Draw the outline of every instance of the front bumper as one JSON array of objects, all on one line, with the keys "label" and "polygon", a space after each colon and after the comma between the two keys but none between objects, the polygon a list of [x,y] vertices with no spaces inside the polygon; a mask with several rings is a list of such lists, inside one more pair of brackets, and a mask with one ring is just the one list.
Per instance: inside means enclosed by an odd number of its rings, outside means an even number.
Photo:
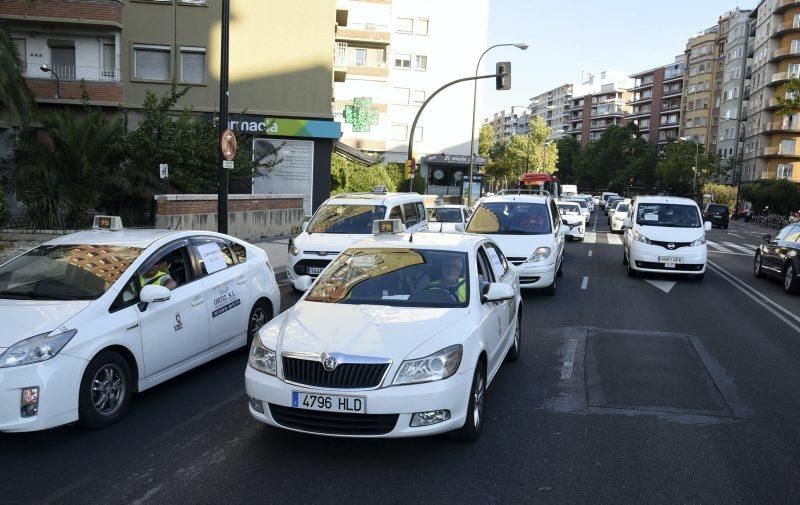
[{"label": "front bumper", "polygon": [[566,235],[570,237],[575,238],[584,239],[585,235],[585,227],[584,223],[574,227],[570,229],[570,230]]},{"label": "front bumper", "polygon": [[[258,412],[249,404],[249,411],[254,418],[264,423],[292,431],[338,437],[357,438],[391,438],[425,436],[446,432],[461,428],[465,424],[467,407],[472,384],[474,368],[460,372],[445,380],[420,384],[386,387],[373,390],[324,390],[289,384],[273,376],[265,374],[247,366],[245,376],[245,384],[248,397],[262,402],[264,412]],[[292,391],[345,396],[360,396],[366,398],[366,415],[397,415],[397,420],[392,429],[386,433],[375,435],[358,435],[315,431],[311,429],[291,427],[279,423],[270,411],[270,404],[285,410],[292,407]],[[411,427],[410,424],[413,413],[448,409],[451,416],[449,420],[429,426]],[[316,411],[306,411],[302,409],[291,409],[300,416],[307,412],[316,414]]]},{"label": "front bumper", "polygon": [[622,230],[622,226],[624,221],[616,220],[611,219],[611,230],[614,231],[620,231]]},{"label": "front bumper", "polygon": [[[16,432],[41,430],[73,422],[78,420],[78,404],[80,381],[87,362],[81,359],[59,354],[46,362],[0,369],[0,432]],[[22,388],[39,386],[39,406],[38,413],[31,417],[21,417],[21,400]]]},{"label": "front bumper", "polygon": [[535,289],[548,287],[552,284],[555,277],[556,265],[556,261],[550,264],[530,263],[526,262],[515,266],[518,272],[520,284],[520,288],[527,289]]},{"label": "front bumper", "polygon": [[[628,257],[632,268],[637,271],[690,275],[704,273],[706,269],[707,257],[707,249],[706,245],[690,247],[684,247],[671,251],[661,246],[632,241],[629,250]],[[682,259],[682,263],[676,263],[674,268],[667,268],[665,263],[658,260],[662,257],[673,257]]]},{"label": "front bumper", "polygon": [[319,273],[309,273],[309,268],[319,268],[323,269],[338,256],[338,253],[329,254],[325,256],[321,256],[313,254],[306,254],[301,252],[301,254],[294,256],[289,254],[288,259],[287,272],[289,280],[293,281],[302,275],[308,275],[313,278],[318,277]]}]

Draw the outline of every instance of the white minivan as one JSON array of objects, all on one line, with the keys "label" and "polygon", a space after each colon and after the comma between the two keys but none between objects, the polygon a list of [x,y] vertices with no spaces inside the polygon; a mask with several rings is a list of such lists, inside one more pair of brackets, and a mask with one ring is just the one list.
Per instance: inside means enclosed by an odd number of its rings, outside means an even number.
[{"label": "white minivan", "polygon": [[387,219],[400,219],[408,232],[428,231],[427,215],[422,196],[417,193],[390,193],[380,186],[369,193],[345,194],[332,197],[325,201],[316,211],[300,235],[288,242],[288,277],[292,281],[304,274],[316,278],[328,264],[356,241],[372,236],[373,221]]},{"label": "white minivan", "polygon": [[563,275],[563,260],[565,237],[570,228],[563,224],[558,208],[552,198],[547,196],[520,194],[505,194],[486,198],[475,211],[467,225],[466,232],[487,235],[500,246],[502,252],[518,271],[521,288],[540,288],[549,294],[556,294],[556,277]]},{"label": "white minivan", "polygon": [[636,198],[628,215],[623,222],[625,229],[623,244],[624,250],[623,262],[627,267],[628,276],[634,277],[640,272],[669,273],[693,276],[697,280],[702,280],[706,271],[707,251],[705,232],[711,229],[711,222],[703,223],[701,213],[697,203],[690,199],[666,196],[641,196]]}]

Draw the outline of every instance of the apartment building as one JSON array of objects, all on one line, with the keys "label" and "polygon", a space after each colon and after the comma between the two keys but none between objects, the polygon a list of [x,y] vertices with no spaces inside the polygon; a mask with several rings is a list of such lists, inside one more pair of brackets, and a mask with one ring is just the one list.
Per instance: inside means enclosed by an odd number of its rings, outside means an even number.
[{"label": "apartment building", "polygon": [[[513,106],[508,114],[505,109],[493,114],[492,118],[485,118],[483,123],[491,125],[493,132],[493,139],[494,143],[507,141],[514,135],[524,135],[529,133],[532,116],[529,109],[521,107]],[[513,112],[521,108],[523,112]]]},{"label": "apartment building", "polygon": [[580,83],[573,86],[573,95],[570,106],[570,113],[566,132],[584,145],[591,141],[599,139],[605,129],[611,125],[623,125],[627,123],[630,110],[629,102],[630,98],[629,90],[634,83],[625,72],[617,71],[587,72],[583,71]]},{"label": "apartment building", "polygon": [[730,166],[735,170],[741,162],[744,131],[744,122],[747,115],[747,106],[749,97],[750,81],[747,70],[754,52],[750,34],[750,17],[753,11],[743,10],[737,8],[722,15],[720,19],[721,32],[727,33],[723,41],[724,59],[723,80],[721,86],[721,100],[719,112],[719,128],[716,149],[722,166]]},{"label": "apartment building", "polygon": [[720,24],[713,26],[690,38],[686,47],[686,73],[684,79],[682,101],[682,121],[680,131],[680,136],[689,138],[701,145],[705,152],[715,152],[719,122],[719,100],[724,62],[723,41],[720,31]]},{"label": "apartment building", "polygon": [[637,73],[630,76],[634,80],[633,87],[629,90],[631,94],[629,104],[631,111],[628,119],[637,125],[642,136],[654,145],[663,145],[678,138],[681,113],[681,99],[685,66],[685,55],[676,56],[674,63]]},{"label": "apartment building", "polygon": [[570,120],[573,92],[573,84],[565,84],[530,99],[530,108],[533,115],[542,119],[551,130],[550,139],[555,140],[564,136],[570,125]]}]

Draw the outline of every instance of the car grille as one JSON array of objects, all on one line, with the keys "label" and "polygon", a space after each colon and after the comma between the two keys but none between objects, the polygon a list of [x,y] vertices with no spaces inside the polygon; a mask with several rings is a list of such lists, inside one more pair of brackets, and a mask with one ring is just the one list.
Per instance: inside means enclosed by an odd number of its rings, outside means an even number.
[{"label": "car grille", "polygon": [[294,267],[294,270],[297,275],[308,275],[308,268],[311,267],[325,268],[333,260],[313,260],[305,259],[297,262]]},{"label": "car grille", "polygon": [[316,433],[342,435],[382,435],[391,432],[396,425],[399,414],[360,414],[316,411],[269,404],[270,413],[275,421],[279,424],[286,427]]},{"label": "car grille", "polygon": [[[651,241],[652,245],[657,245],[669,250],[674,250],[678,249],[682,247],[686,247],[690,246],[691,242],[669,242],[655,241]],[[667,245],[671,243],[674,244],[674,249],[669,249]]]},{"label": "car grille", "polygon": [[675,264],[675,268],[667,268],[664,263],[650,262],[636,261],[636,266],[640,268],[656,270],[662,270],[666,272],[676,271],[693,272],[700,272],[703,268],[703,264],[680,264],[682,263]]},{"label": "car grille", "polygon": [[511,262],[512,264],[517,265],[524,263],[527,261],[527,257],[507,257],[507,260]]},{"label": "car grille", "polygon": [[541,279],[540,278],[539,276],[521,276],[519,279],[520,284],[532,284],[537,282]]},{"label": "car grille", "polygon": [[344,363],[340,364],[332,371],[326,371],[323,367],[321,362],[287,357],[283,357],[283,369],[284,379],[291,382],[307,386],[337,389],[360,389],[373,388],[379,386],[389,365],[388,363],[370,364],[362,364]]}]

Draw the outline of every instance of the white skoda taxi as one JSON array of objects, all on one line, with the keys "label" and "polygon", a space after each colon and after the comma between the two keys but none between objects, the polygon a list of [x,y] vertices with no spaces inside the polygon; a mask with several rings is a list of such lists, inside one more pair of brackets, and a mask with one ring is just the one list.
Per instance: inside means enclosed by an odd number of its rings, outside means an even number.
[{"label": "white skoda taxi", "polygon": [[403,233],[400,221],[380,221],[374,226],[387,232],[361,241],[345,251],[314,282],[307,276],[294,281],[297,289],[309,289],[298,303],[259,330],[251,348],[245,379],[250,412],[258,421],[289,430],[341,437],[408,437],[455,431],[465,440],[478,439],[485,421],[484,404],[486,390],[505,359],[519,359],[521,334],[521,301],[517,275],[495,243],[483,236],[463,234]]},{"label": "white skoda taxi", "polygon": [[571,239],[583,241],[585,237],[585,220],[578,202],[571,201],[558,201],[557,207],[562,219],[562,223],[570,229],[565,235]]},{"label": "white skoda taxi", "polygon": [[133,392],[140,392],[223,354],[246,345],[249,338],[280,309],[280,294],[265,252],[260,249],[229,236],[204,231],[122,230],[117,217],[96,217],[96,229],[55,238],[0,266],[0,319],[4,324],[0,340],[0,431],[34,431],[77,421],[86,427],[101,428],[116,422],[126,411]]},{"label": "white skoda taxi", "polygon": [[427,216],[422,196],[416,193],[388,193],[383,186],[378,186],[370,193],[346,194],[334,196],[325,201],[316,211],[302,233],[290,241],[288,247],[288,277],[292,281],[305,274],[314,278],[319,275],[330,262],[344,250],[359,240],[371,236],[373,220],[388,219],[400,219],[408,231],[415,232],[427,230],[428,224]]}]

